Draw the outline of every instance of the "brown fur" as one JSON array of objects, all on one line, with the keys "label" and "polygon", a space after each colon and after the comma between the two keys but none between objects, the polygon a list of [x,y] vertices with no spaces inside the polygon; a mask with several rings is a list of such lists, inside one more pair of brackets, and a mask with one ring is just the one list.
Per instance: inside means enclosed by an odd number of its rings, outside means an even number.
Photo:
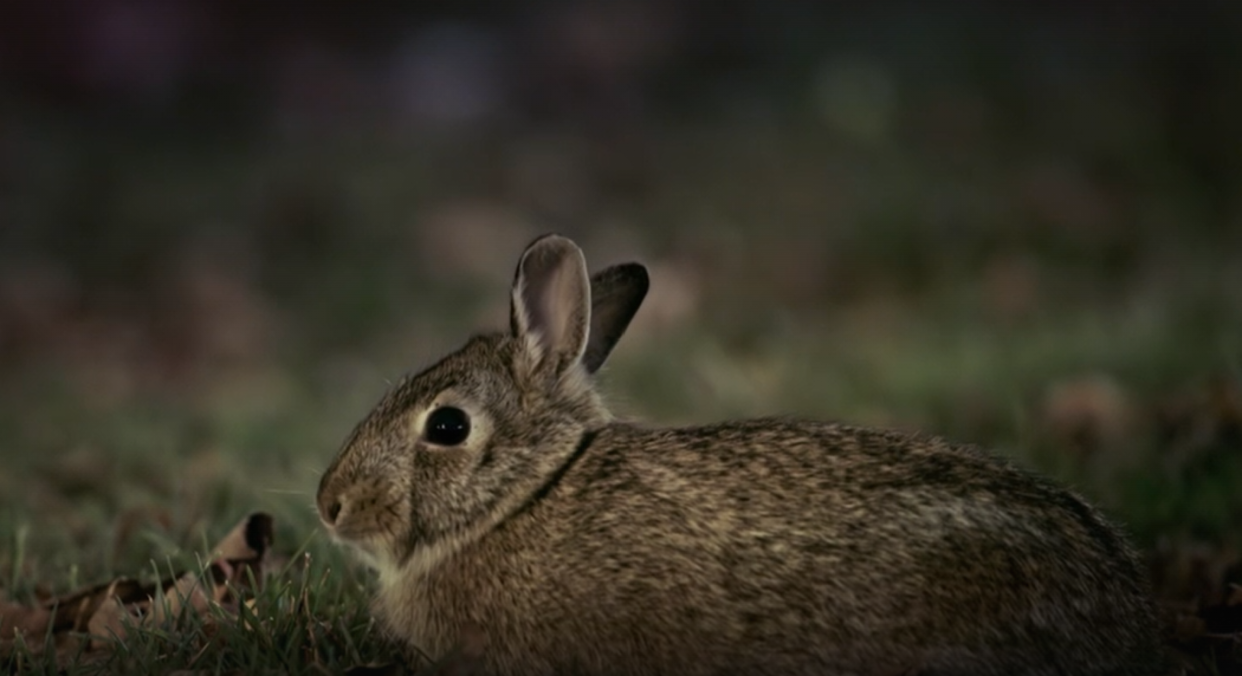
[{"label": "brown fur", "polygon": [[[320,513],[336,535],[365,551],[381,574],[375,613],[390,633],[436,658],[450,653],[468,633],[480,631],[487,674],[922,674],[933,675],[1154,674],[1162,672],[1154,615],[1142,566],[1122,535],[1081,498],[983,451],[936,439],[813,421],[765,419],[680,429],[651,429],[611,420],[589,378],[624,329],[646,290],[646,279],[624,275],[642,291],[606,294],[599,284],[627,284],[612,268],[596,276],[591,293],[565,291],[565,274],[587,285],[577,248],[564,238],[544,237],[532,244],[542,269],[551,257],[564,262],[539,313],[525,313],[523,267],[515,281],[513,329],[508,333],[478,336],[436,365],[398,384],[358,427],[319,484]],[[474,428],[465,444],[452,448],[430,446],[420,435],[426,412],[444,404],[469,412]],[[582,305],[591,297],[628,299],[607,334],[607,344],[582,345],[585,323],[611,313]],[[535,314],[560,323],[543,331]],[[566,296],[573,307],[555,307]]]}]

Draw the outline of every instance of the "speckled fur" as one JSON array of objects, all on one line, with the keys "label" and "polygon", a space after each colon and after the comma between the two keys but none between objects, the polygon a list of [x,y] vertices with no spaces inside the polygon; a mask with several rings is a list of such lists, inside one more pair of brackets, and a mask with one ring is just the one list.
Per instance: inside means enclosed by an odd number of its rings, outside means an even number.
[{"label": "speckled fur", "polygon": [[[336,535],[363,550],[381,574],[375,614],[390,633],[436,658],[451,651],[471,627],[483,631],[486,672],[496,674],[711,674],[1137,675],[1163,673],[1154,615],[1142,566],[1122,535],[1080,497],[981,450],[932,438],[806,420],[764,419],[688,428],[652,429],[612,420],[581,363],[541,368],[532,357],[531,338],[517,326],[510,332],[478,336],[439,363],[399,383],[355,430],[319,485],[321,513],[337,500],[346,506],[332,525]],[[418,437],[418,416],[445,401],[469,411],[479,427],[462,448],[429,447]]]}]

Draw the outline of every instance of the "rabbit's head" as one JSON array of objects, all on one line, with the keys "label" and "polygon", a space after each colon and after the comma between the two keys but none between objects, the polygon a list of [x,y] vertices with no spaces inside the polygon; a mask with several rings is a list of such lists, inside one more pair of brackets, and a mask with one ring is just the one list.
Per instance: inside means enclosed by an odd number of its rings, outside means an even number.
[{"label": "rabbit's head", "polygon": [[428,566],[521,508],[555,477],[557,471],[583,442],[585,435],[611,418],[591,383],[591,375],[602,365],[644,299],[649,284],[645,268],[635,262],[607,268],[589,279],[582,251],[568,238],[547,234],[532,242],[519,259],[512,289],[510,331],[475,336],[464,347],[421,372],[402,379],[355,429],[320,481],[317,502],[320,517],[334,536],[359,548],[382,574],[410,565]]}]

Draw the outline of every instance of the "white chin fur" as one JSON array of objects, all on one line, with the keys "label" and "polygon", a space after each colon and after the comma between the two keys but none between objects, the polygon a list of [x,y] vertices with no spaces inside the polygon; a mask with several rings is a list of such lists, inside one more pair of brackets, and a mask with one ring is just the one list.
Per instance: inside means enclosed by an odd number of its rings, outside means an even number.
[{"label": "white chin fur", "polygon": [[386,569],[395,568],[396,563],[384,544],[374,538],[365,538],[355,539],[342,537],[336,533],[332,533],[332,539],[337,543],[347,548],[360,561],[369,568],[381,572]]}]

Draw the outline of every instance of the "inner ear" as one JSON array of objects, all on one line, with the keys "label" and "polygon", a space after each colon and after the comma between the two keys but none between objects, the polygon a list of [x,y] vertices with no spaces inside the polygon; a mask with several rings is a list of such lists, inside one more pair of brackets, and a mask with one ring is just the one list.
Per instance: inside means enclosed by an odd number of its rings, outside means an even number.
[{"label": "inner ear", "polygon": [[530,244],[518,263],[512,293],[511,323],[514,336],[522,339],[534,350],[537,363],[546,363],[550,356],[562,368],[581,359],[586,347],[590,321],[590,286],[584,257],[577,245],[565,237],[553,234],[543,236]]}]

